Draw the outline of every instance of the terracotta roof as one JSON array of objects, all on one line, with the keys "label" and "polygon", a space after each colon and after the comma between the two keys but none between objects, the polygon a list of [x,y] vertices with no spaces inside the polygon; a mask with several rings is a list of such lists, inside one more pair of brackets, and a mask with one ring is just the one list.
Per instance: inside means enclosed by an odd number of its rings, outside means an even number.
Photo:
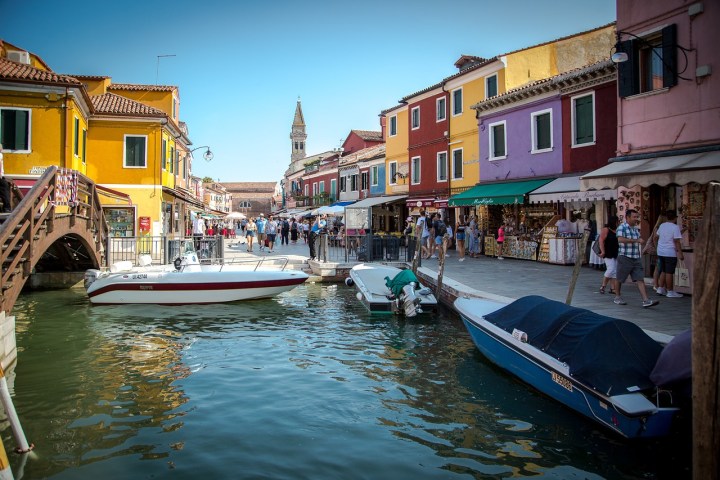
[{"label": "terracotta roof", "polygon": [[441,87],[443,85],[444,81],[435,84],[424,89],[413,93],[402,98],[399,102],[400,103],[407,103],[407,100],[420,95]]},{"label": "terracotta roof", "polygon": [[7,80],[43,84],[52,84],[66,86],[82,87],[82,84],[75,78],[70,76],[57,74],[51,71],[42,70],[28,65],[11,61],[4,58],[0,58],[0,79]]},{"label": "terracotta roof", "polygon": [[166,116],[165,112],[155,108],[119,95],[109,93],[101,95],[92,96],[91,100],[97,114],[124,115],[147,116]]},{"label": "terracotta roof", "polygon": [[266,191],[274,192],[277,182],[219,182],[225,187],[227,191],[231,191],[233,193],[251,193],[268,192]]},{"label": "terracotta roof", "polygon": [[353,130],[352,131],[362,139],[368,141],[384,141],[382,136],[382,132],[380,131]]},{"label": "terracotta roof", "polygon": [[371,146],[357,151],[340,158],[339,166],[342,167],[350,165],[363,160],[368,160],[385,155],[386,150],[386,146],[383,142],[383,144]]},{"label": "terracotta roof", "polygon": [[555,76],[533,82],[477,103],[471,106],[472,109],[483,111],[488,110],[520,100],[532,96],[592,80],[602,80],[603,83],[610,81],[615,80],[616,66],[611,60],[604,60],[596,63],[571,70]]},{"label": "terracotta roof", "polygon": [[98,80],[102,80],[110,78],[109,76],[95,75],[74,75],[73,73],[72,77],[79,79]]},{"label": "terracotta roof", "polygon": [[108,90],[115,90],[138,91],[173,91],[177,89],[177,86],[157,85],[128,84],[112,84],[108,86]]}]

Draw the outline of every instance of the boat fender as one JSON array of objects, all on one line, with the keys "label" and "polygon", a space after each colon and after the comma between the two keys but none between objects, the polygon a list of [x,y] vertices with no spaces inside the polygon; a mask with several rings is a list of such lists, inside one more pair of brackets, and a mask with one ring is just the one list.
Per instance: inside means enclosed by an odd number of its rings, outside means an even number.
[{"label": "boat fender", "polygon": [[354,281],[351,277],[347,277],[345,280],[345,285],[349,287],[350,287],[354,285]]},{"label": "boat fender", "polygon": [[180,270],[182,265],[182,259],[179,257],[174,260],[174,266],[176,270]]},{"label": "boat fender", "polygon": [[363,297],[361,292],[357,292],[356,294],[356,298],[361,301],[362,301]]},{"label": "boat fender", "polygon": [[517,340],[523,343],[527,343],[528,341],[528,337],[526,332],[517,329],[513,329],[512,334],[513,337]]}]

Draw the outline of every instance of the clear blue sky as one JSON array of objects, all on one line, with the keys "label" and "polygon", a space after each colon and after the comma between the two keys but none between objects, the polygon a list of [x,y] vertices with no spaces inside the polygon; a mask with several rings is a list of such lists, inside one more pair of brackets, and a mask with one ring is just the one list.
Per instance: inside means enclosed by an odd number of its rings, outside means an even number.
[{"label": "clear blue sky", "polygon": [[[310,155],[338,147],[352,129],[379,130],[379,112],[396,105],[400,98],[429,86],[456,72],[453,63],[463,54],[488,57],[597,27],[616,20],[615,0],[433,0],[352,2],[340,0],[305,1],[183,0],[168,2],[153,0],[117,2],[78,0],[69,3],[44,0],[0,0],[1,38],[40,56],[55,72],[67,74],[103,75],[112,77],[113,82],[174,85],[180,87],[181,119],[187,123],[193,146],[209,145],[216,156],[209,164],[196,151],[193,174],[226,181],[279,181],[288,166],[290,155],[289,135],[297,99],[301,97],[308,137],[306,150]],[[177,55],[160,59],[158,72],[158,55]]]}]

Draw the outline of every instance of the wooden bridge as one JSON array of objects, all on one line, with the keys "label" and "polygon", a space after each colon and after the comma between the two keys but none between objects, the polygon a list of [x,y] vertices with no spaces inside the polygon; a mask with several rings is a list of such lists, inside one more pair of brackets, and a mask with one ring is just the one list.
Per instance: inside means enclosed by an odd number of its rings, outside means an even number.
[{"label": "wooden bridge", "polygon": [[35,272],[71,272],[84,271],[89,268],[98,268],[104,264],[106,239],[110,230],[104,216],[94,182],[77,171],[49,167],[24,197],[16,187],[11,192],[13,207],[12,212],[0,214],[0,235],[2,274],[0,278],[0,311],[6,314],[11,312],[17,298],[30,275]]}]

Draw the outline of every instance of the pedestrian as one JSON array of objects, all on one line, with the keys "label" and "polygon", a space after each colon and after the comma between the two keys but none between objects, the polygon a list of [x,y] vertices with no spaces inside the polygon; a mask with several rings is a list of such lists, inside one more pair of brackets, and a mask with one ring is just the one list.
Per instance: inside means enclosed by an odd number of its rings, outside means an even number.
[{"label": "pedestrian", "polygon": [[437,219],[438,213],[436,212],[431,214],[428,220],[427,226],[429,233],[427,240],[427,248],[428,254],[426,258],[437,258],[437,255],[435,255],[436,248],[435,237],[435,224]]},{"label": "pedestrian", "polygon": [[629,276],[637,286],[642,299],[642,307],[647,308],[656,305],[658,301],[649,299],[647,295],[644,279],[644,272],[641,260],[641,246],[644,242],[641,236],[639,227],[640,217],[639,213],[633,209],[628,209],[625,213],[625,220],[617,229],[616,234],[618,239],[619,247],[617,266],[617,276],[615,282],[615,289],[616,295],[613,302],[618,305],[627,305],[621,295],[621,286]]},{"label": "pedestrian", "polygon": [[287,218],[282,219],[281,230],[281,245],[289,245],[290,225],[290,223]]},{"label": "pedestrian", "polygon": [[257,233],[257,226],[255,222],[255,217],[251,217],[249,221],[247,222],[246,227],[246,231],[247,251],[252,253],[253,249],[253,242],[255,237]]},{"label": "pedestrian", "polygon": [[652,289],[657,292],[657,291],[660,286],[660,275],[659,260],[657,252],[656,234],[660,225],[667,221],[667,216],[664,214],[659,215],[651,234],[641,252],[650,256],[651,265],[654,262],[653,277],[653,282]]},{"label": "pedestrian", "polygon": [[682,294],[674,290],[674,275],[678,260],[684,260],[684,256],[681,245],[682,235],[680,228],[676,222],[677,216],[675,210],[668,210],[666,214],[666,221],[659,226],[655,235],[655,242],[657,246],[658,264],[658,268],[660,275],[657,294],[664,295],[668,298],[682,298]]},{"label": "pedestrian", "polygon": [[265,247],[266,234],[265,229],[267,221],[265,218],[263,213],[261,213],[255,222],[257,229],[257,236],[259,248],[260,251],[264,251]]},{"label": "pedestrian", "polygon": [[8,213],[12,211],[11,205],[10,194],[10,184],[5,177],[4,171],[3,148],[2,144],[0,144],[0,201],[2,201],[2,213]]},{"label": "pedestrian", "polygon": [[418,219],[416,223],[416,248],[420,248],[420,254],[421,258],[429,258],[429,252],[427,246],[427,240],[430,233],[428,227],[428,222],[427,215],[425,210],[421,210]]},{"label": "pedestrian", "polygon": [[320,218],[316,216],[312,224],[309,228],[309,233],[307,241],[309,245],[309,255],[311,260],[316,260],[316,240],[319,235],[320,229]]},{"label": "pedestrian", "polygon": [[444,256],[446,252],[446,246],[444,243],[444,239],[447,234],[447,227],[440,214],[435,214],[435,219],[433,223],[434,243],[437,254],[433,253],[432,258],[437,258],[440,256]]},{"label": "pedestrian", "polygon": [[469,230],[467,223],[467,216],[460,216],[456,224],[455,233],[455,237],[458,253],[459,258],[458,259],[459,262],[463,262],[465,259],[465,249],[466,231]]},{"label": "pedestrian", "polygon": [[278,229],[278,224],[272,215],[269,215],[267,221],[265,225],[265,234],[267,239],[268,253],[273,253],[276,238]]},{"label": "pedestrian", "polygon": [[298,239],[298,224],[296,220],[297,219],[291,218],[290,225],[290,240],[292,244],[296,244]]},{"label": "pedestrian", "polygon": [[206,225],[203,219],[199,215],[195,215],[193,219],[193,235],[195,251],[199,251],[200,247],[200,240],[205,234],[206,229]]},{"label": "pedestrian", "polygon": [[497,237],[496,241],[498,246],[497,259],[502,260],[505,258],[502,256],[503,250],[503,246],[505,238],[506,225],[504,221],[498,229]]},{"label": "pedestrian", "polygon": [[304,218],[302,225],[302,233],[305,244],[308,244],[309,237],[309,233],[310,225],[308,220]]},{"label": "pedestrian", "polygon": [[598,241],[600,252],[599,257],[602,258],[606,267],[599,293],[605,294],[607,285],[610,284],[610,293],[614,293],[614,283],[617,276],[617,259],[619,246],[616,234],[617,224],[618,220],[616,216],[610,216],[607,222],[601,232]]},{"label": "pedestrian", "polygon": [[466,230],[466,237],[467,249],[468,253],[471,258],[475,258],[478,253],[478,232],[477,223],[475,215],[471,215],[468,223],[468,227]]}]

